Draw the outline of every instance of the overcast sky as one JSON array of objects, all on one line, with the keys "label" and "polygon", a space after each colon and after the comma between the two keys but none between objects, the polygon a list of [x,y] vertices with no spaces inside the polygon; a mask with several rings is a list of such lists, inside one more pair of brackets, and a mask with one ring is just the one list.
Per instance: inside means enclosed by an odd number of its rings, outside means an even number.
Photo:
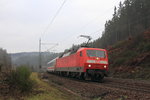
[{"label": "overcast sky", "polygon": [[[56,47],[50,50],[51,51],[59,52],[65,50],[63,49],[69,48],[74,44],[79,44],[87,40],[83,38],[79,38],[79,35],[83,34],[92,36],[93,40],[99,38],[97,37],[101,37],[102,32],[104,29],[104,25],[107,19],[108,20],[112,18],[112,17],[114,6],[118,6],[119,2],[125,0],[66,0],[65,4],[64,5],[49,28],[47,30],[46,28],[49,24],[60,7],[63,2],[63,0],[0,0],[0,47],[4,49],[7,49],[7,52],[11,53],[22,52],[27,52],[38,51],[38,42],[40,37],[43,43],[56,43],[60,44]],[[48,49],[53,47],[53,45],[43,45],[42,47],[42,51],[46,51]]]}]

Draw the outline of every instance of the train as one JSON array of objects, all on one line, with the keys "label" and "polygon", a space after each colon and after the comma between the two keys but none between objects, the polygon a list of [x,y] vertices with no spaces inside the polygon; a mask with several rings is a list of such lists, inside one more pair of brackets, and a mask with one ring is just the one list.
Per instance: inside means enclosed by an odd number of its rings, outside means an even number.
[{"label": "train", "polygon": [[94,81],[101,81],[104,77],[108,75],[108,54],[106,49],[94,48],[82,47],[75,50],[70,50],[66,52],[65,52],[60,56],[56,58],[49,62],[48,63],[47,72],[52,73],[58,74],[62,76],[66,76],[78,78],[83,79],[83,80],[90,79]]}]

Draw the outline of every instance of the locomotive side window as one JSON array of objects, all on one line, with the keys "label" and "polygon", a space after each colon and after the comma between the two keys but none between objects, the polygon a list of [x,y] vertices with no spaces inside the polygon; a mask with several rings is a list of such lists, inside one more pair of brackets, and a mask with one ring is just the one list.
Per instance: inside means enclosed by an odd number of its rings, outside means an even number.
[{"label": "locomotive side window", "polygon": [[80,51],[80,55],[82,58],[82,51]]},{"label": "locomotive side window", "polygon": [[105,58],[105,51],[95,50],[87,50],[87,56],[92,57],[96,57]]}]

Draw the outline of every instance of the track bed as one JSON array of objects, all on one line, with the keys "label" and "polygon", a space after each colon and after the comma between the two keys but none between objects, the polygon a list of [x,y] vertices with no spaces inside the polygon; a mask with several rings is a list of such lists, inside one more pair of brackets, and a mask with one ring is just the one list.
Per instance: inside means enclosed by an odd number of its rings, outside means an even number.
[{"label": "track bed", "polygon": [[91,100],[97,98],[99,98],[103,100],[115,100],[119,99],[124,100],[150,100],[150,82],[144,81],[137,81],[128,79],[126,80],[122,79],[110,78],[105,78],[103,82],[101,83],[89,81],[84,81],[76,79],[68,78],[55,75],[51,74],[46,74],[50,83],[54,83],[59,86],[64,88],[73,93],[81,96],[85,98],[87,98]]}]

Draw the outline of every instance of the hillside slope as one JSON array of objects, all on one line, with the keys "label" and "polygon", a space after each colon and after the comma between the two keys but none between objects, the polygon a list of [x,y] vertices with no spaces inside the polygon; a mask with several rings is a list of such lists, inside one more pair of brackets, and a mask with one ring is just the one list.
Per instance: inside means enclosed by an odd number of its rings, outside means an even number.
[{"label": "hillside slope", "polygon": [[[11,54],[11,57],[13,66],[27,65],[28,66],[32,68],[34,70],[32,71],[37,71],[37,66],[39,66],[39,52],[24,52],[20,53],[17,53]],[[42,66],[46,66],[49,61],[55,58],[60,54],[58,53],[57,53],[49,52],[51,53],[47,52],[43,52],[41,53],[41,57],[42,61],[41,59]]]},{"label": "hillside slope", "polygon": [[110,72],[110,76],[116,77],[127,78],[145,79],[146,79],[150,80],[150,46],[150,29],[146,31],[134,38],[130,38],[127,40],[121,41],[109,48],[109,54]]}]

